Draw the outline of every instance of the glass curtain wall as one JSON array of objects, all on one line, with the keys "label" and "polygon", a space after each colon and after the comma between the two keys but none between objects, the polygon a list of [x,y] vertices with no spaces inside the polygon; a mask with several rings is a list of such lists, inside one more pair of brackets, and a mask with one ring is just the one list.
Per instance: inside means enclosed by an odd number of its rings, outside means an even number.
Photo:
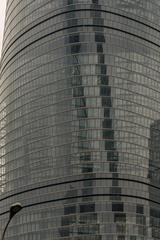
[{"label": "glass curtain wall", "polygon": [[8,209],[12,203],[21,202],[23,206],[23,210],[15,216],[6,233],[6,240],[129,240],[155,240],[160,239],[160,149],[160,13],[160,0],[25,0],[7,0],[5,28],[0,71],[0,232],[2,232],[8,217]]}]

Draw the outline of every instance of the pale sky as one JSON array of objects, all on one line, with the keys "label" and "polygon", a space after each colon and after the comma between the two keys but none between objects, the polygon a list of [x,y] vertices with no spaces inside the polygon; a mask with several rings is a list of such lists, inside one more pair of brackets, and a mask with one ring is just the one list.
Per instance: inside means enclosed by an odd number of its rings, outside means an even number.
[{"label": "pale sky", "polygon": [[4,23],[5,13],[6,1],[8,0],[0,0],[0,51],[1,53],[2,43],[3,35]]}]

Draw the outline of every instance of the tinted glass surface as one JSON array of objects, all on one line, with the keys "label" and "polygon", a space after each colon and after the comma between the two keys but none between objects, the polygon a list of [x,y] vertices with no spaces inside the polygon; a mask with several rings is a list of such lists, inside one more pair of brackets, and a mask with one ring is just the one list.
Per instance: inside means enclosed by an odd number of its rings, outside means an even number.
[{"label": "tinted glass surface", "polygon": [[151,240],[160,239],[159,225],[160,221],[160,177],[159,173],[160,165],[160,27],[160,0],[69,0],[8,0],[1,64],[0,97],[0,226],[3,230],[8,218],[8,208],[15,202],[21,202],[24,207],[14,218],[6,234],[6,239],[19,240],[74,240]]}]

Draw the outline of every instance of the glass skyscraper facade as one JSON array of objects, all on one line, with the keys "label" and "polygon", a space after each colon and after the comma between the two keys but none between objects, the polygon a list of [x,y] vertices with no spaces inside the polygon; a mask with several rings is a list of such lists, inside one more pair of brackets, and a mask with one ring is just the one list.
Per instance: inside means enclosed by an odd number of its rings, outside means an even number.
[{"label": "glass skyscraper facade", "polygon": [[15,216],[6,233],[6,240],[138,240],[155,240],[160,239],[160,0],[8,0],[7,4],[2,56],[1,61],[0,90],[0,234],[8,220],[8,208],[15,202],[21,202],[23,210]]}]

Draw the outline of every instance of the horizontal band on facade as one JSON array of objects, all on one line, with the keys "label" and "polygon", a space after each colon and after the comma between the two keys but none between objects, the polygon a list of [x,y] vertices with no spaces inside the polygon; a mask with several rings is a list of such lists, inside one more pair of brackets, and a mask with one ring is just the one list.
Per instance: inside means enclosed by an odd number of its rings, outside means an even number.
[{"label": "horizontal band on facade", "polygon": [[[134,199],[132,198],[143,200],[149,202],[151,202],[155,204],[160,204],[160,202],[155,201],[150,199],[138,196],[133,195],[121,194],[91,194],[87,195],[79,195],[71,197],[67,197],[54,199],[49,200],[35,203],[31,204],[29,204],[22,206],[23,209],[36,206],[39,205],[51,203],[68,200],[81,198],[94,197],[123,197],[131,198]],[[0,213],[0,216],[4,215],[10,212],[11,211],[7,211]]]},{"label": "horizontal band on facade", "polygon": [[102,10],[98,9],[92,9],[86,8],[88,9],[78,9],[67,11],[65,11],[61,13],[56,14],[36,24],[32,27],[27,30],[23,33],[10,44],[5,51],[3,55],[2,53],[2,60],[3,58],[4,57],[6,53],[13,44],[20,38],[31,30],[35,28],[39,25],[42,24],[47,21],[59,16],[73,12],[89,11],[96,12],[100,12],[109,14],[113,14],[113,15],[121,17],[135,22],[143,25],[144,26],[151,28],[151,29],[156,31],[160,33],[160,30],[157,28],[151,26],[145,23],[143,23],[143,22],[127,16],[111,11],[109,11],[101,9]]},{"label": "horizontal band on facade", "polygon": [[84,27],[88,28],[90,27],[94,27],[108,29],[113,30],[127,34],[134,37],[138,38],[151,44],[155,45],[155,46],[160,48],[160,44],[158,44],[154,42],[140,36],[121,29],[108,26],[92,24],[91,25],[89,24],[83,24],[81,25],[75,25],[64,28],[59,29],[50,33],[46,34],[43,36],[33,41],[27,45],[25,46],[9,59],[7,63],[5,64],[1,70],[1,74],[2,74],[5,68],[11,60],[15,58],[18,54],[28,47],[41,40],[42,39],[43,39],[56,33],[66,30],[74,28]]},{"label": "horizontal band on facade", "polygon": [[[69,181],[64,181],[62,182],[49,184],[38,187],[31,188],[26,190],[22,191],[12,194],[0,199],[0,202],[9,198],[19,195],[29,192],[45,188],[57,186],[71,184],[80,182],[93,181],[111,180],[123,181],[136,183],[148,186],[148,187],[152,187],[158,190],[160,190],[160,187],[156,186],[155,185],[144,182],[138,180],[123,178],[114,178],[116,177],[107,178],[103,177],[101,178],[97,177],[99,178],[94,177],[96,178],[86,178],[80,179]],[[147,199],[148,201],[152,201],[153,200]],[[160,204],[160,202],[154,202],[159,204]],[[117,196],[116,194],[114,195],[113,193],[113,196]],[[108,194],[111,195],[112,197],[112,194]],[[118,195],[119,197],[119,194]]]},{"label": "horizontal band on facade", "polygon": [[[76,10],[67,11],[57,14],[46,19],[36,24],[32,27],[27,30],[14,40],[7,48],[2,55],[2,61],[7,52],[14,43],[24,35],[30,31],[35,28],[39,25],[43,24],[43,23],[52,19],[59,16],[73,12],[78,12],[89,11],[100,12],[110,14],[124,18],[128,20],[130,20],[143,25],[144,26],[145,26],[160,33],[160,30],[149,25],[140,21],[124,15],[116,13],[112,11],[103,10],[96,9],[98,10],[92,9],[74,9]],[[9,61],[17,55],[21,50],[11,58],[5,65],[7,65]],[[103,27],[105,28],[106,26],[97,25],[96,27]],[[62,29],[58,30],[57,29],[54,33],[58,32],[59,31],[64,30]],[[30,44],[25,47],[26,48],[28,46],[30,46]],[[4,65],[4,67],[1,72],[2,72],[5,67]],[[138,37],[137,35],[133,34],[134,35]],[[146,41],[149,41],[149,40],[146,39]],[[96,25],[92,25],[90,26],[94,26]],[[33,43],[36,41],[37,41],[36,39]],[[154,43],[153,44],[155,43],[151,41],[150,42]],[[159,47],[160,45],[156,45]],[[78,25],[75,26],[79,27]],[[126,32],[126,33],[130,34],[127,32]],[[22,51],[24,49],[23,47]],[[70,28],[73,26],[69,27]],[[38,39],[39,40],[42,38]],[[74,25],[73,27],[75,27]],[[113,27],[112,29],[114,29]],[[123,31],[122,29],[121,31]]]}]

